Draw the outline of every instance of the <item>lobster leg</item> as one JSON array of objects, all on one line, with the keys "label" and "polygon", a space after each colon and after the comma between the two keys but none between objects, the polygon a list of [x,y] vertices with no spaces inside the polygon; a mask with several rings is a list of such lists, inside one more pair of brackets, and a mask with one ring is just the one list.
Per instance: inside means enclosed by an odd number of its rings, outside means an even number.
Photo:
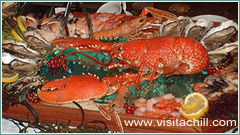
[{"label": "lobster leg", "polygon": [[110,101],[112,102],[107,106],[99,106],[100,113],[108,120],[111,120],[112,119],[110,115],[111,114],[113,114],[114,121],[116,124],[120,132],[122,133],[124,132],[122,123],[120,118],[118,114],[119,113],[123,112],[124,110],[123,105],[124,107],[124,101],[125,103],[124,97],[127,95],[128,91],[128,87],[127,85],[123,85],[119,87],[118,94],[114,101]]},{"label": "lobster leg", "polygon": [[142,16],[147,16],[148,13],[150,13],[155,17],[160,17],[167,20],[177,20],[177,16],[175,14],[162,10],[151,7],[145,7],[141,13],[140,16],[144,17]]},{"label": "lobster leg", "polygon": [[127,69],[132,68],[134,67],[129,64],[123,61],[117,61],[112,63],[106,68],[111,69],[118,67],[122,67],[123,69]]},{"label": "lobster leg", "polygon": [[[143,81],[144,80],[150,80],[149,85],[151,85],[154,79],[159,77],[159,76],[163,74],[164,71],[162,70],[166,67],[165,66],[163,66],[167,64],[162,60],[164,59],[160,58],[155,62],[154,66],[149,67],[150,69],[154,69],[153,70],[149,76],[144,77]],[[146,64],[147,63],[143,62],[140,67],[139,71],[138,72],[138,77],[136,83],[138,89],[140,88],[139,85],[139,81],[144,71],[144,67]],[[158,73],[157,75],[155,74]],[[149,63],[148,65],[150,65]]]},{"label": "lobster leg", "polygon": [[143,62],[140,66],[137,77],[136,84],[136,88],[140,90],[140,84],[139,86],[140,80],[140,78],[142,75],[144,67],[144,63]]}]

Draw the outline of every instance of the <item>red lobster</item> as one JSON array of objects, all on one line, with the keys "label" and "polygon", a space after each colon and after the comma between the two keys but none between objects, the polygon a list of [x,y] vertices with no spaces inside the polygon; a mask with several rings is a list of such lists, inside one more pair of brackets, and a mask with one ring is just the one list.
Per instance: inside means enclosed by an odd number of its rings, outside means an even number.
[{"label": "red lobster", "polygon": [[[107,65],[109,69],[116,67],[129,68],[139,68],[138,75],[138,79],[136,80],[136,84],[140,83],[139,82],[140,78],[151,79],[150,84],[152,83],[153,79],[158,77],[163,74],[168,76],[172,75],[185,74],[193,74],[198,73],[205,69],[208,65],[209,60],[209,56],[207,51],[201,43],[192,39],[183,37],[160,37],[156,38],[148,39],[143,39],[126,42],[120,43],[103,43],[99,41],[95,40],[89,40],[76,38],[64,39],[59,39],[52,42],[52,44],[56,45],[60,45],[70,47],[74,47],[78,49],[82,49],[86,48],[89,50],[105,52],[108,52],[112,59],[112,60],[117,57],[120,61],[114,62]],[[72,53],[83,53],[78,51]]]},{"label": "red lobster", "polygon": [[[111,61],[107,64],[108,68],[112,68],[120,66],[124,68],[137,67],[139,68],[138,74],[129,73],[114,77],[104,77],[101,82],[96,76],[89,75],[71,76],[71,78],[56,80],[46,83],[38,93],[39,98],[44,101],[56,104],[60,104],[70,102],[75,100],[80,101],[99,98],[107,94],[111,94],[118,90],[118,95],[114,101],[107,106],[100,106],[99,108],[104,117],[111,121],[109,113],[113,112],[118,126],[123,133],[123,128],[118,112],[123,111],[124,95],[127,94],[127,88],[140,82],[150,79],[150,85],[154,79],[163,74],[167,75],[188,74],[194,74],[202,71],[208,66],[209,58],[207,50],[199,42],[189,38],[179,37],[159,37],[157,38],[136,40],[122,43],[103,43],[97,40],[81,39],[77,38],[61,39],[53,41],[52,44],[58,45],[67,46],[62,52],[70,47],[74,47],[78,49],[107,52],[111,57]],[[83,52],[75,51],[67,55],[64,59],[66,59],[68,55],[75,53],[80,53],[84,54]],[[111,62],[116,57],[121,61]],[[60,52],[57,56],[61,56]]]}]

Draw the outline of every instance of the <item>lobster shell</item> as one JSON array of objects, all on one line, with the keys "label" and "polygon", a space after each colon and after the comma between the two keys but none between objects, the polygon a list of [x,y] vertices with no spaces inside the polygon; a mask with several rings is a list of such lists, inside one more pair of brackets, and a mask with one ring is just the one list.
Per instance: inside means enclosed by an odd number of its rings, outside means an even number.
[{"label": "lobster shell", "polygon": [[126,42],[117,44],[113,49],[111,55],[119,58],[132,66],[137,67],[143,68],[151,70],[156,69],[156,71],[165,74],[193,74],[198,73],[205,69],[208,65],[209,61],[209,56],[207,51],[203,45],[199,42],[189,38],[181,37],[157,37],[159,38],[146,39],[148,40],[143,39]]}]

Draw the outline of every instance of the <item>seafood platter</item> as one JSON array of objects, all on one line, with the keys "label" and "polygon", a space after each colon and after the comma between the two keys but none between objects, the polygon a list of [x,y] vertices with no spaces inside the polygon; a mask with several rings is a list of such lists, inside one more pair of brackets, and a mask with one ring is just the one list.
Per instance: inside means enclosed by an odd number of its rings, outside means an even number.
[{"label": "seafood platter", "polygon": [[[145,133],[149,132],[160,133],[176,133],[223,132],[238,126],[238,23],[237,15],[238,11],[238,2],[220,2],[199,3],[149,2],[59,2],[55,3],[47,2],[2,2],[2,112],[4,118],[26,121],[32,126],[40,128],[42,132],[73,132],[73,129],[65,128],[57,130],[50,129],[46,130],[42,123],[47,122],[54,123],[58,121],[73,126],[78,126],[78,133],[87,128],[86,123],[104,128],[98,132],[133,132]],[[159,125],[159,121],[167,121],[192,121],[205,121],[210,125],[173,125],[169,126]],[[158,125],[128,125],[127,121],[148,121],[157,122]],[[222,16],[223,20],[217,21],[206,18],[193,19],[194,16],[214,15],[218,17]],[[233,125],[211,126],[216,120],[224,122],[231,120],[237,123]],[[216,8],[226,13],[206,12]],[[88,132],[97,132],[90,129]],[[218,6],[222,4],[227,6]],[[229,9],[237,9],[233,11]]]}]

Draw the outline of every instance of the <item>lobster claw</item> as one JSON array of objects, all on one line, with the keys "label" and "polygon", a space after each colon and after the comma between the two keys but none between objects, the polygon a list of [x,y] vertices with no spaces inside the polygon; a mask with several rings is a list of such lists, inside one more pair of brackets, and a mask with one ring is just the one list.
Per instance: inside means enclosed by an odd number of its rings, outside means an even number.
[{"label": "lobster claw", "polygon": [[66,85],[69,80],[68,78],[62,78],[64,79],[59,79],[52,81],[47,82],[42,88],[40,88],[42,89],[37,91],[38,95],[39,98],[43,101],[48,103],[57,104],[61,104],[65,103],[62,101],[67,101],[68,96],[66,95],[69,95],[65,93],[69,92],[64,89]]},{"label": "lobster claw", "polygon": [[99,80],[100,79],[96,76],[92,75],[88,74],[90,75],[74,75],[67,78],[60,79],[47,82],[42,88],[41,90],[38,90],[38,96],[42,101],[53,104],[61,104],[72,103],[72,101],[84,101],[94,99],[98,99],[102,97],[106,94],[108,90],[108,86],[106,84]]}]

